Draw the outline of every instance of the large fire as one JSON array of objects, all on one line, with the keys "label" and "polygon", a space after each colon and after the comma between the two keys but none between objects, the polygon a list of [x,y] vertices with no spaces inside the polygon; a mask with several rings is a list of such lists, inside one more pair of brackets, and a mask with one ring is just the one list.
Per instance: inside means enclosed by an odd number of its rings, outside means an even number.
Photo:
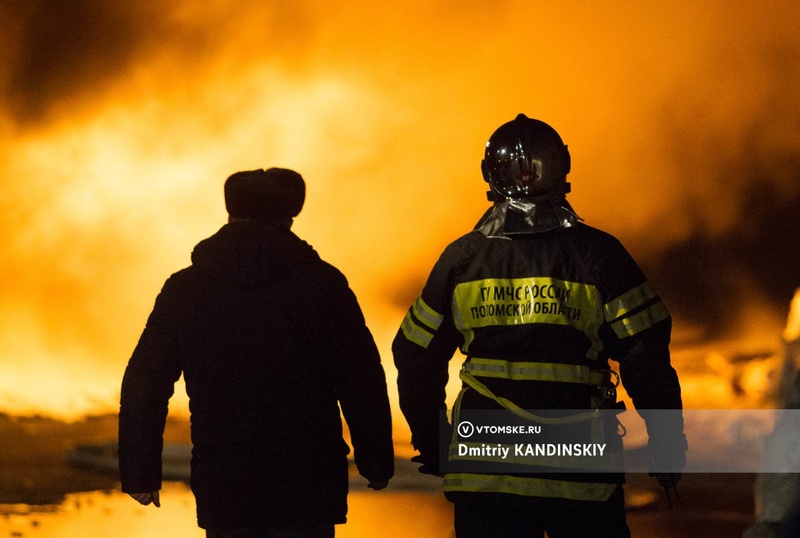
[{"label": "large fire", "polygon": [[[572,204],[587,222],[617,234],[654,274],[668,305],[675,304],[677,353],[709,337],[704,318],[713,313],[717,337],[731,337],[746,354],[778,348],[791,288],[788,269],[799,269],[793,233],[785,229],[771,262],[789,268],[761,279],[747,252],[714,249],[740,231],[764,232],[742,223],[752,216],[795,214],[798,206],[800,41],[793,30],[800,8],[796,3],[724,2],[618,3],[599,11],[595,6],[543,6],[517,0],[502,3],[405,1],[402,6],[309,0],[282,7],[281,3],[173,0],[145,8],[123,2],[2,4],[0,42],[5,57],[0,69],[0,411],[73,417],[115,410],[122,371],[164,278],[187,264],[191,246],[223,225],[222,182],[232,171],[280,165],[297,169],[309,183],[308,201],[294,229],[349,277],[385,358],[390,387],[395,385],[388,344],[442,246],[471,227],[486,205],[479,167],[484,141],[497,126],[522,112],[549,122],[560,131],[573,153]],[[664,251],[700,260],[692,279],[706,283],[722,278],[741,295],[699,294],[685,278],[670,281]],[[738,368],[726,360],[737,353],[694,347],[718,369]],[[765,392],[763,371],[745,383],[747,392]],[[753,201],[752,191],[774,193]]]}]

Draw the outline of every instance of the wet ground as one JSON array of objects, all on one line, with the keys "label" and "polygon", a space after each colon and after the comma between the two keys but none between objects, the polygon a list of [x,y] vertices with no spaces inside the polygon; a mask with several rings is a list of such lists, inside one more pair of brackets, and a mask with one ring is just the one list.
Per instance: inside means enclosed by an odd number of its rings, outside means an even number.
[{"label": "wet ground", "polygon": [[[45,418],[22,419],[0,416],[0,537],[106,537],[129,538],[141,536],[203,537],[195,527],[193,499],[187,487],[179,481],[165,484],[163,507],[158,511],[141,507],[119,492],[116,476],[71,467],[67,464],[66,453],[77,444],[112,442],[116,434],[116,416],[96,417],[75,423],[65,423]],[[629,475],[626,491],[629,523],[634,537],[690,538],[695,537],[738,537],[753,520],[753,474],[693,474],[685,474],[678,490],[680,501],[673,496],[671,509],[665,495],[652,478],[638,474]],[[401,474],[390,489],[383,492],[371,492],[356,484],[350,498],[350,522],[336,531],[338,537],[451,537],[452,506],[441,497],[435,477],[427,483],[415,477],[413,467],[402,466]],[[177,421],[168,426],[166,437],[168,442],[188,442],[188,431],[184,423]]]},{"label": "wet ground", "polygon": [[[664,494],[659,491],[657,500],[654,504],[639,508],[628,508],[628,522],[634,537],[685,538],[715,538],[740,537],[745,529],[754,522],[753,493],[755,474],[685,474],[678,487],[679,503],[673,496],[671,509]],[[642,491],[655,491],[652,478],[642,475],[628,476],[629,484],[627,490],[629,499]]]}]

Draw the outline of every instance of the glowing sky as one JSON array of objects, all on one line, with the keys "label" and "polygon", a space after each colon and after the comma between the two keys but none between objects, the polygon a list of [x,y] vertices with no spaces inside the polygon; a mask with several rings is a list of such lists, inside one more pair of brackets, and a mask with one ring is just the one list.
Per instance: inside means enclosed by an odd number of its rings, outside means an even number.
[{"label": "glowing sky", "polygon": [[520,112],[552,124],[570,146],[573,162],[571,203],[588,223],[618,234],[649,270],[671,309],[689,323],[719,326],[747,303],[781,318],[800,276],[796,242],[800,219],[800,38],[795,31],[800,9],[796,2],[649,1],[532,3],[523,1],[279,2],[217,0],[200,4],[186,0],[150,2],[97,1],[46,2],[0,2],[0,411],[72,414],[114,408],[124,367],[164,278],[188,263],[191,247],[223,224],[222,182],[233,171],[273,166],[295,167],[306,179],[310,193],[294,230],[350,278],[381,348],[393,386],[388,343],[443,245],[470,228],[486,205],[479,165],[484,143],[494,129]]}]

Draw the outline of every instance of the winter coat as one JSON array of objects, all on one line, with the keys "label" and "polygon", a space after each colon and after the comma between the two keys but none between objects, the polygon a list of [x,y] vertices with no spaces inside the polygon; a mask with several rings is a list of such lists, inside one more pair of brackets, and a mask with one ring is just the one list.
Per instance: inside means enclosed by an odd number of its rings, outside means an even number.
[{"label": "winter coat", "polygon": [[191,266],[172,275],[164,285],[126,369],[121,394],[119,449],[122,490],[131,493],[160,489],[162,437],[168,403],[174,384],[183,373],[190,402],[192,442],[191,486],[197,500],[198,525],[204,528],[230,528],[288,521],[345,522],[347,509],[349,447],[343,438],[340,407],[349,428],[356,467],[367,480],[386,481],[393,475],[391,420],[384,372],[373,340],[356,299],[344,276],[287,228],[271,222],[234,221],[194,248]]}]

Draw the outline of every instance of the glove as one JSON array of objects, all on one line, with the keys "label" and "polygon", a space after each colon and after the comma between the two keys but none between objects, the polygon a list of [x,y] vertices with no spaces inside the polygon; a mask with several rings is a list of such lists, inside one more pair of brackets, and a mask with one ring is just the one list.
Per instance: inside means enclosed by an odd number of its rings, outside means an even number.
[{"label": "glove", "polygon": [[677,483],[681,480],[682,474],[680,473],[652,473],[649,475],[655,477],[661,487],[665,489],[674,489],[677,485]]},{"label": "glove", "polygon": [[677,485],[682,476],[681,473],[649,473],[649,476],[655,477],[659,484],[665,491],[670,509],[672,509],[672,501],[670,493],[670,490],[674,491],[675,497],[679,504],[682,504],[680,497],[677,490]]}]

